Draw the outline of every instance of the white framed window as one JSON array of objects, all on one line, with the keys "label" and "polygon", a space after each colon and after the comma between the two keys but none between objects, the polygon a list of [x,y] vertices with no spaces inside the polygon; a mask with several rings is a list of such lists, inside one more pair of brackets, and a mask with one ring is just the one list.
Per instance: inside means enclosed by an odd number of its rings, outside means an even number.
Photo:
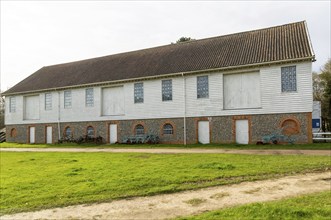
[{"label": "white framed window", "polygon": [[173,126],[170,124],[168,123],[164,125],[163,128],[163,134],[173,134]]},{"label": "white framed window", "polygon": [[87,137],[92,138],[94,137],[94,128],[92,126],[88,126],[87,129]]},{"label": "white framed window", "polygon": [[135,83],[134,86],[134,103],[143,103],[144,101],[144,92],[143,83]]},{"label": "white framed window", "polygon": [[137,126],[136,124],[135,131],[136,135],[144,135],[145,131],[144,133],[144,126],[140,124],[138,124]]},{"label": "white framed window", "polygon": [[64,108],[67,109],[71,108],[72,106],[72,97],[71,90],[67,90],[69,91],[64,91]]},{"label": "white framed window", "polygon": [[171,101],[172,99],[172,80],[162,80],[162,101]]},{"label": "white framed window", "polygon": [[10,97],[9,100],[9,112],[13,113],[16,112],[16,97]]},{"label": "white framed window", "polygon": [[85,90],[85,99],[86,107],[93,107],[94,105],[94,90],[93,88],[89,88]]},{"label": "white framed window", "polygon": [[52,108],[52,94],[50,93],[45,93],[45,110],[51,110]]},{"label": "white framed window", "polygon": [[282,67],[281,70],[281,88],[282,92],[296,92],[297,90],[296,73],[296,66],[289,66],[287,67]]},{"label": "white framed window", "polygon": [[200,98],[209,98],[209,89],[208,76],[198,76],[197,79],[197,96],[198,100]]},{"label": "white framed window", "polygon": [[65,128],[65,137],[72,137],[72,130],[69,126]]}]

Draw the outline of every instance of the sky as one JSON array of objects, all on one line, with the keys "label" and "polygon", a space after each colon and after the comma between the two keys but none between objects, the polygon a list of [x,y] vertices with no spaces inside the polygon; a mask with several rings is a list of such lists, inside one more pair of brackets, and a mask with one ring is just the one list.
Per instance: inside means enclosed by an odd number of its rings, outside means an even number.
[{"label": "sky", "polygon": [[313,71],[318,72],[331,56],[330,15],[331,1],[210,1],[61,1],[30,1],[0,0],[0,51],[1,91],[5,91],[44,66],[80,60],[169,44],[184,36],[199,39],[274,26],[306,20],[313,47],[317,61],[313,63]]}]

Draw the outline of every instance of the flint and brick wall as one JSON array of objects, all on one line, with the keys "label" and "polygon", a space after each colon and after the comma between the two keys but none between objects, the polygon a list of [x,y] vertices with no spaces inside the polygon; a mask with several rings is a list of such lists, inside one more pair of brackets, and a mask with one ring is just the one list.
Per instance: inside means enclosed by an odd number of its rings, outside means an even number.
[{"label": "flint and brick wall", "polygon": [[[235,120],[246,119],[249,121],[249,143],[255,143],[261,140],[263,135],[277,134],[281,134],[282,123],[289,119],[296,122],[298,126],[297,132],[293,136],[295,139],[296,143],[312,143],[311,113],[292,113],[288,114],[275,114],[253,115],[227,116],[199,117],[191,117],[186,119],[187,137],[187,143],[190,144],[198,143],[198,121],[202,120],[210,122],[210,143],[235,143]],[[159,136],[161,143],[182,144],[184,136],[183,127],[184,129],[183,118],[173,118],[169,119],[155,119],[133,120],[105,121],[81,122],[60,123],[60,132],[62,137],[67,126],[71,127],[74,139],[86,135],[86,130],[88,126],[94,127],[95,137],[99,136],[103,137],[105,143],[109,143],[109,124],[118,124],[118,139],[120,143],[124,136],[131,136],[135,134],[135,126],[139,124],[143,125],[145,130],[145,134],[153,134]],[[7,142],[29,143],[29,127],[35,126],[35,143],[46,143],[46,126],[53,126],[53,143],[58,142],[58,123],[51,124],[38,124],[16,125],[7,125]],[[173,126],[174,134],[163,134],[163,125],[168,123]],[[11,130],[16,128],[16,134],[12,135]]]}]

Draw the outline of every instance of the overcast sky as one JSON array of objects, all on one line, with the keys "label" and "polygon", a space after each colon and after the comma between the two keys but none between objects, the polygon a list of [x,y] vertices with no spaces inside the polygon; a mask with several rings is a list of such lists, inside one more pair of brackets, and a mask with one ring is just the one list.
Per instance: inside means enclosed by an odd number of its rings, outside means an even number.
[{"label": "overcast sky", "polygon": [[1,90],[6,90],[44,66],[113,54],[168,44],[183,36],[199,39],[262,28],[306,20],[317,60],[313,65],[313,70],[317,72],[330,56],[331,47],[330,42],[330,0],[322,1],[183,1],[54,1],[1,1]]}]

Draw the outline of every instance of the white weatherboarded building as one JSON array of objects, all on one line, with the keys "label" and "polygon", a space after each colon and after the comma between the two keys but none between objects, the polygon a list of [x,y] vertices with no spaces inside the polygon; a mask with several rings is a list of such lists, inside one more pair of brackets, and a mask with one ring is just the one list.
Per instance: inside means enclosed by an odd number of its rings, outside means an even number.
[{"label": "white weatherboarded building", "polygon": [[12,142],[53,143],[63,136],[102,136],[106,143],[120,142],[125,136],[144,134],[154,134],[159,136],[162,143],[254,143],[261,140],[262,136],[277,133],[294,136],[297,142],[311,142],[312,105],[312,63],[314,56],[305,21],[258,30],[176,44],[62,64],[42,68],[6,92],[6,112],[7,140]]}]

